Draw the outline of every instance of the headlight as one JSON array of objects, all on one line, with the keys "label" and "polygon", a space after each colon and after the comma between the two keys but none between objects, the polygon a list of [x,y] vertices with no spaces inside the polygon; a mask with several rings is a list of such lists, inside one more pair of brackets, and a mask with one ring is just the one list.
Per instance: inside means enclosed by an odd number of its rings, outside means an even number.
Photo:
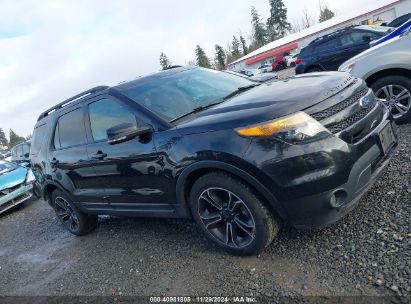
[{"label": "headlight", "polygon": [[26,177],[26,183],[33,183],[36,179],[32,171],[32,170],[29,169]]},{"label": "headlight", "polygon": [[351,72],[355,66],[355,63],[351,63],[351,64],[346,65],[340,68],[339,71],[344,72],[351,73]]},{"label": "headlight", "polygon": [[235,130],[239,135],[249,137],[265,137],[274,136],[289,143],[303,143],[308,141],[321,139],[330,136],[331,133],[318,122],[307,114],[303,112],[298,112],[294,114],[270,121],[237,129]]}]

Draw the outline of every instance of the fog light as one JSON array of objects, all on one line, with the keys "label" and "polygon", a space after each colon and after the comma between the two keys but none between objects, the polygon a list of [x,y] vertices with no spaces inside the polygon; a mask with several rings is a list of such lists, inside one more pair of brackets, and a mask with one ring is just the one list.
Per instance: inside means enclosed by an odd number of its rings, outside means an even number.
[{"label": "fog light", "polygon": [[342,206],[347,203],[347,192],[344,190],[340,190],[342,189],[335,191],[330,200],[331,207],[338,208]]}]

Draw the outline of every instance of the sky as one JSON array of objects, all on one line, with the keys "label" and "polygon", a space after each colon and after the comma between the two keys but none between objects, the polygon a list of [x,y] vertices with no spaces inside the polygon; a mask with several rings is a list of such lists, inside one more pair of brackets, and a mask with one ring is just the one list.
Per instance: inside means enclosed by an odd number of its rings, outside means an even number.
[{"label": "sky", "polygon": [[[269,0],[263,0],[149,0],[66,0],[0,0],[0,126],[8,136],[10,128],[23,137],[31,134],[35,123],[40,113],[59,102],[96,85],[112,85],[160,70],[159,55],[163,51],[174,64],[184,65],[195,59],[194,50],[197,44],[202,46],[209,57],[213,57],[214,44],[219,44],[226,47],[233,35],[241,34],[248,39],[251,33],[250,16],[250,7],[254,5],[265,20],[269,14]],[[318,20],[319,0],[284,0],[288,13],[288,19],[290,23],[300,22],[303,9],[307,10],[314,20]],[[346,14],[354,7],[374,7],[391,1],[388,0],[321,0],[338,15]]]}]

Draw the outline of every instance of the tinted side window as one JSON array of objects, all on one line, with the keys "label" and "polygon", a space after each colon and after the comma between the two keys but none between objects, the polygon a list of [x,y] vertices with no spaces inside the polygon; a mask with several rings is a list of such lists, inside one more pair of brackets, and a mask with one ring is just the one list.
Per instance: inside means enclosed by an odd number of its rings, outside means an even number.
[{"label": "tinted side window", "polygon": [[60,143],[61,148],[84,144],[86,142],[83,116],[83,112],[81,108],[80,108],[66,114],[60,117],[58,123],[58,127]]},{"label": "tinted side window", "polygon": [[320,44],[315,47],[315,51],[318,52],[322,52],[327,51],[340,47],[341,44],[340,41],[339,37],[333,37],[333,38]]},{"label": "tinted side window", "polygon": [[95,141],[106,140],[107,138],[107,129],[123,123],[131,123],[137,126],[136,118],[134,114],[117,102],[111,99],[105,98],[89,104],[89,108],[90,126],[93,138]]},{"label": "tinted side window", "polygon": [[23,149],[22,153],[23,151],[23,156],[28,153],[30,152],[30,145],[28,144],[23,144],[22,147]]},{"label": "tinted side window", "polygon": [[30,150],[30,154],[37,154],[40,150],[43,143],[46,129],[46,123],[35,128],[33,132],[33,136],[32,138]]}]

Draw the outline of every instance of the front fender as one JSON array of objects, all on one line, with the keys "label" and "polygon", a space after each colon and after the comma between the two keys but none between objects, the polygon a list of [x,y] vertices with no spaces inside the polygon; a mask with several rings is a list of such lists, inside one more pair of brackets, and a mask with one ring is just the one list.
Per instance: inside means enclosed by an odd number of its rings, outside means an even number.
[{"label": "front fender", "polygon": [[177,204],[189,207],[185,195],[185,187],[191,174],[195,173],[197,171],[204,169],[212,170],[213,169],[227,172],[243,180],[249,184],[257,191],[261,194],[270,205],[277,213],[280,217],[285,218],[286,216],[285,210],[272,193],[256,178],[249,173],[234,165],[218,161],[208,160],[200,161],[190,165],[182,171],[177,180],[176,188],[177,198]]}]

